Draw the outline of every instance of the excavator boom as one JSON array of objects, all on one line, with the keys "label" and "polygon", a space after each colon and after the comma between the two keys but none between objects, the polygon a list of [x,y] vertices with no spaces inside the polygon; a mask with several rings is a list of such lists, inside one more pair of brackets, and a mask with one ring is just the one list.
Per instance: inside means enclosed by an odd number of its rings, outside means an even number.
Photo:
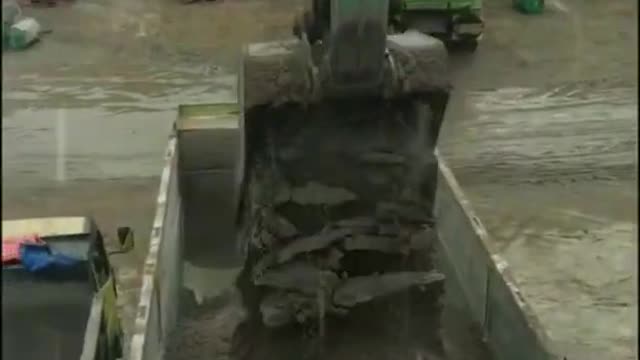
[{"label": "excavator boom", "polygon": [[384,86],[385,76],[387,71],[386,39],[389,11],[389,0],[314,0],[310,10],[305,13],[300,21],[302,26],[298,25],[293,31],[302,39],[306,39],[311,46],[320,46],[322,55],[315,61],[320,70],[320,77],[323,81],[325,92],[354,95],[379,91]]}]

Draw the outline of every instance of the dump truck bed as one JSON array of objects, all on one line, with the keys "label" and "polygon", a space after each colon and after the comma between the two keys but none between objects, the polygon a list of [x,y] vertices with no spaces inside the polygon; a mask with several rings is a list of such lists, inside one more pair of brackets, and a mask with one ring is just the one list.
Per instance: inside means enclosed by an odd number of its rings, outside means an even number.
[{"label": "dump truck bed", "polygon": [[[151,235],[150,250],[147,256],[135,332],[132,339],[130,359],[197,359],[216,354],[223,359],[231,338],[230,330],[237,323],[241,309],[233,304],[233,283],[241,264],[232,245],[234,240],[230,214],[234,214],[235,151],[210,153],[213,145],[225,143],[228,149],[234,149],[239,139],[233,129],[239,115],[236,109],[221,113],[219,107],[234,109],[227,104],[218,106],[204,105],[181,106],[175,132],[169,140],[158,198],[158,207]],[[443,332],[452,359],[511,359],[525,353],[524,359],[552,359],[545,336],[545,331],[520,295],[518,288],[503,261],[496,257],[493,243],[446,163],[442,162],[439,168],[439,185],[436,197],[436,218],[441,245],[439,265],[447,276]],[[482,342],[482,330],[486,334],[487,343]],[[493,353],[488,355],[487,344]]]},{"label": "dump truck bed", "polygon": [[550,348],[567,359],[635,359],[636,300],[637,182],[636,178],[637,120],[635,90],[571,84],[561,88],[547,89],[506,89],[461,95],[463,111],[444,129],[440,150],[485,225],[495,245],[496,255],[508,263],[515,282],[548,336]]},{"label": "dump truck bed", "polygon": [[97,337],[104,326],[101,314],[103,307],[102,297],[96,296],[94,281],[90,275],[89,260],[90,248],[95,245],[98,235],[95,225],[87,217],[54,217],[11,220],[3,220],[2,225],[2,238],[38,234],[52,250],[81,260],[83,265],[67,271],[61,276],[55,273],[46,275],[30,273],[20,264],[2,266],[2,309],[3,319],[2,354],[4,358],[19,359],[76,359],[87,360],[96,358],[96,352],[101,348]]}]

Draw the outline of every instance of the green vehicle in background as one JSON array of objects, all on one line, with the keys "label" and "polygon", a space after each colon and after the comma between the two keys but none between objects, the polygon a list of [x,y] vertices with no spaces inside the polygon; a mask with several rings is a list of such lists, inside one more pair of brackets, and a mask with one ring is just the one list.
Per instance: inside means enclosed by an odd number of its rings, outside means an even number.
[{"label": "green vehicle in background", "polygon": [[[293,33],[298,34],[304,29],[310,41],[314,42],[323,38],[323,32],[331,27],[331,12],[335,11],[343,15],[351,12],[358,14],[365,11],[374,15],[380,21],[388,21],[388,30],[392,33],[401,33],[412,29],[437,38],[443,42],[449,50],[456,49],[474,52],[479,39],[482,34],[484,25],[481,13],[483,0],[339,0],[311,0],[311,7],[299,16],[294,25]],[[382,8],[388,8],[387,18],[379,18],[377,11]],[[312,14],[316,15],[322,22],[312,22]]]},{"label": "green vehicle in background", "polygon": [[475,51],[484,27],[481,14],[482,6],[482,0],[392,0],[392,24],[400,31],[405,31],[409,29],[414,29],[442,40],[449,49],[457,49],[471,51]]},{"label": "green vehicle in background", "polygon": [[544,0],[512,0],[514,8],[520,12],[527,15],[534,14],[541,14],[544,10],[545,4]]}]

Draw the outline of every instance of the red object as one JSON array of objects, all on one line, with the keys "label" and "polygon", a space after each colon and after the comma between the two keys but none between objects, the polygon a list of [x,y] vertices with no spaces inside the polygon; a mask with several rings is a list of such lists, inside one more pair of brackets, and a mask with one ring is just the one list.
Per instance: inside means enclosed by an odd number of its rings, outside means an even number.
[{"label": "red object", "polygon": [[74,0],[19,0],[19,5],[22,6],[28,7],[29,6],[36,7],[40,7],[44,6],[49,7],[53,7],[55,6],[64,3],[69,4]]},{"label": "red object", "polygon": [[37,234],[33,234],[31,235],[20,236],[14,237],[6,237],[2,239],[2,264],[4,265],[18,263],[20,260],[20,246],[23,244],[45,244]]}]

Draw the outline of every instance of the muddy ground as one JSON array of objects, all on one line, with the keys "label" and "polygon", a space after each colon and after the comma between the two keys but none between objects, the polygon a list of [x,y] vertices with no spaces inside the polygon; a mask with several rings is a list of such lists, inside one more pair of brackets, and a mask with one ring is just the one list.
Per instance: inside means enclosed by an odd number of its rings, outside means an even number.
[{"label": "muddy ground", "polygon": [[474,141],[462,140],[460,136],[445,137],[441,149],[496,243],[499,252],[511,266],[523,294],[548,330],[554,347],[570,359],[635,358],[637,238],[636,234],[637,204],[637,97],[635,89],[621,85],[611,86],[595,82],[577,83],[537,90],[516,89],[469,94],[479,115],[475,122],[449,124],[448,132],[470,134]]},{"label": "muddy ground", "polygon": [[[635,184],[637,112],[637,3],[622,0],[594,2],[575,0],[554,0],[543,15],[527,17],[512,11],[509,1],[485,1],[487,31],[476,55],[452,59],[456,86],[442,137],[443,149],[488,226],[504,244],[508,260],[523,265],[521,275],[532,287],[528,294],[538,294],[541,314],[568,313],[567,317],[552,317],[561,325],[571,323],[573,316],[582,319],[576,331],[561,330],[559,343],[576,354],[606,349],[608,345],[588,343],[599,336],[591,325],[612,311],[619,332],[611,332],[618,358],[625,359],[632,353],[631,310],[632,283],[628,266],[601,265],[618,272],[610,293],[622,294],[623,300],[615,299],[599,313],[572,311],[592,308],[592,300],[608,298],[587,293],[609,280],[584,287],[579,276],[569,295],[583,300],[559,306],[557,288],[535,288],[554,279],[527,278],[531,263],[555,260],[544,246],[525,246],[522,239],[509,249],[510,231],[522,230],[523,214],[535,213],[537,221],[527,223],[532,238],[551,231],[557,237],[583,232],[594,233],[588,254],[621,254],[595,259],[595,264],[628,262],[629,247],[635,246],[631,230],[637,196]],[[23,9],[53,31],[26,52],[3,54],[2,95],[2,163],[3,219],[31,216],[92,214],[111,240],[117,225],[129,224],[138,232],[136,252],[116,260],[121,281],[126,330],[130,329],[137,293],[138,273],[151,221],[166,140],[178,103],[225,101],[235,97],[233,73],[240,43],[277,38],[286,35],[297,0],[244,0],[182,5],[176,0],[149,0],[134,2],[122,0],[78,0],[73,5],[44,9]],[[585,259],[556,265],[561,269],[593,266],[589,256],[579,258],[584,237],[571,235],[565,248],[551,251],[562,259]],[[564,218],[546,212],[551,208],[566,212]],[[556,169],[565,174],[556,178]]]},{"label": "muddy ground", "polygon": [[486,59],[505,66],[497,72],[482,72],[482,55],[472,60],[472,66],[457,72],[457,76],[470,76],[460,79],[441,138],[440,149],[496,243],[501,255],[508,261],[524,296],[529,300],[535,314],[548,329],[550,341],[555,350],[569,359],[635,359],[637,328],[637,272],[637,55],[637,4],[616,1],[594,6],[578,1],[549,2],[550,10],[541,18],[501,17],[488,24],[496,42],[489,46],[491,35],[484,42],[479,54],[492,48]]}]

